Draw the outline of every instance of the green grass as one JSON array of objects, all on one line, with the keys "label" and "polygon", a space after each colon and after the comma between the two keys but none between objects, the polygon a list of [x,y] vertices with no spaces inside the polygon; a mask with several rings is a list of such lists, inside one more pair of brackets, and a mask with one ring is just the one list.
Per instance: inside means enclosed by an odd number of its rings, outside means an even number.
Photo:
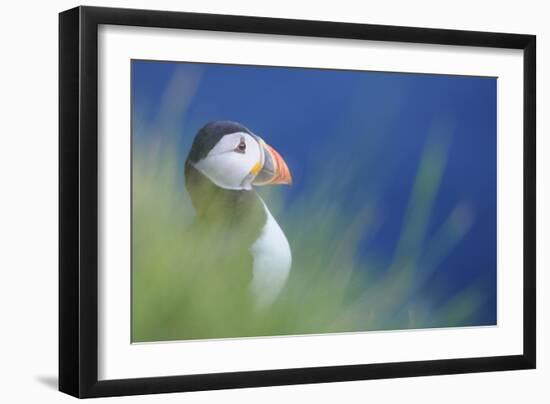
[{"label": "green grass", "polygon": [[[445,167],[448,142],[432,140],[450,138],[444,133],[436,133],[427,144],[419,165],[399,240],[391,264],[374,276],[372,269],[379,265],[375,259],[357,259],[357,244],[372,233],[377,225],[377,194],[364,201],[360,210],[351,215],[334,199],[330,198],[329,190],[335,179],[328,174],[330,166],[319,181],[291,203],[285,202],[284,188],[264,189],[261,193],[289,239],[293,253],[293,265],[291,275],[281,296],[271,308],[260,312],[253,310],[246,292],[234,294],[234,285],[240,281],[236,260],[212,262],[212,248],[217,242],[200,245],[189,230],[195,215],[182,180],[183,164],[174,151],[176,147],[168,141],[163,146],[135,145],[133,159],[133,223],[132,338],[133,342],[232,337],[304,334],[472,325],[484,303],[480,287],[476,282],[436,306],[418,291],[435,271],[442,270],[441,263],[469,231],[473,218],[470,207],[459,203],[431,238],[426,237],[431,211]],[[345,181],[345,172],[339,171],[340,180]]]}]

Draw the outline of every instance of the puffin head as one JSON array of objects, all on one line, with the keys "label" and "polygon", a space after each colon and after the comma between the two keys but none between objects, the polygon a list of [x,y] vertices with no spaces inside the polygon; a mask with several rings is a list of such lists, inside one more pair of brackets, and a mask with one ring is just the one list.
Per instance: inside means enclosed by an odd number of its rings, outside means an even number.
[{"label": "puffin head", "polygon": [[232,190],[251,190],[252,186],[276,184],[292,184],[292,178],[286,163],[277,151],[269,145],[260,137],[241,124],[229,121],[216,121],[206,124],[196,135],[186,161],[186,171],[191,167],[199,172],[220,188]]}]

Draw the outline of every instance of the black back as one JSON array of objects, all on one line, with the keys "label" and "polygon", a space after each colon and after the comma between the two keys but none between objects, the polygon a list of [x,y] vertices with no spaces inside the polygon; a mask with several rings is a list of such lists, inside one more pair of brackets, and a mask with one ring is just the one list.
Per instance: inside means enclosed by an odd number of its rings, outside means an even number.
[{"label": "black back", "polygon": [[[227,292],[227,299],[242,303],[242,297],[248,294],[248,289],[252,276],[253,263],[250,248],[260,235],[267,218],[262,202],[254,190],[231,190],[220,188],[192,165],[203,158],[225,134],[241,131],[251,133],[248,129],[237,123],[224,121],[211,123],[202,128],[197,134],[185,164],[185,185],[196,213],[196,219],[190,231],[196,243],[195,249],[200,258],[196,265],[200,275],[209,275],[224,280],[226,287],[221,293]],[[227,276],[227,271],[231,271],[231,277]]]}]

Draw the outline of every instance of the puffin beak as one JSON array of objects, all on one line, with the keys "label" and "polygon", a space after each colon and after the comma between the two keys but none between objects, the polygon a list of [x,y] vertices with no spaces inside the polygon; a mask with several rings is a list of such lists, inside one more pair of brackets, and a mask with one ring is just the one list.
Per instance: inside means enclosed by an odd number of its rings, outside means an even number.
[{"label": "puffin beak", "polygon": [[262,140],[260,143],[263,150],[263,164],[252,183],[254,185],[266,185],[283,184],[292,185],[292,177],[289,169],[285,161],[277,151]]}]

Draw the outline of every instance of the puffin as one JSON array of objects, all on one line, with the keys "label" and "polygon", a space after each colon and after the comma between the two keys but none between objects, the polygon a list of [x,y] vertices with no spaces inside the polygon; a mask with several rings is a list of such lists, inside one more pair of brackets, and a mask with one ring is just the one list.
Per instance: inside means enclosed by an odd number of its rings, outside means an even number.
[{"label": "puffin", "polygon": [[[287,164],[280,154],[262,138],[240,123],[231,121],[213,121],[202,127],[195,136],[184,166],[185,186],[196,214],[193,225],[193,236],[208,243],[215,239],[217,245],[212,247],[208,266],[217,266],[219,271],[230,270],[236,273],[223,275],[224,287],[238,293],[247,293],[255,310],[269,307],[276,301],[288,278],[292,263],[292,254],[288,240],[263,199],[254,189],[259,186],[292,185],[292,177]],[[226,281],[233,278],[233,282]]]}]

